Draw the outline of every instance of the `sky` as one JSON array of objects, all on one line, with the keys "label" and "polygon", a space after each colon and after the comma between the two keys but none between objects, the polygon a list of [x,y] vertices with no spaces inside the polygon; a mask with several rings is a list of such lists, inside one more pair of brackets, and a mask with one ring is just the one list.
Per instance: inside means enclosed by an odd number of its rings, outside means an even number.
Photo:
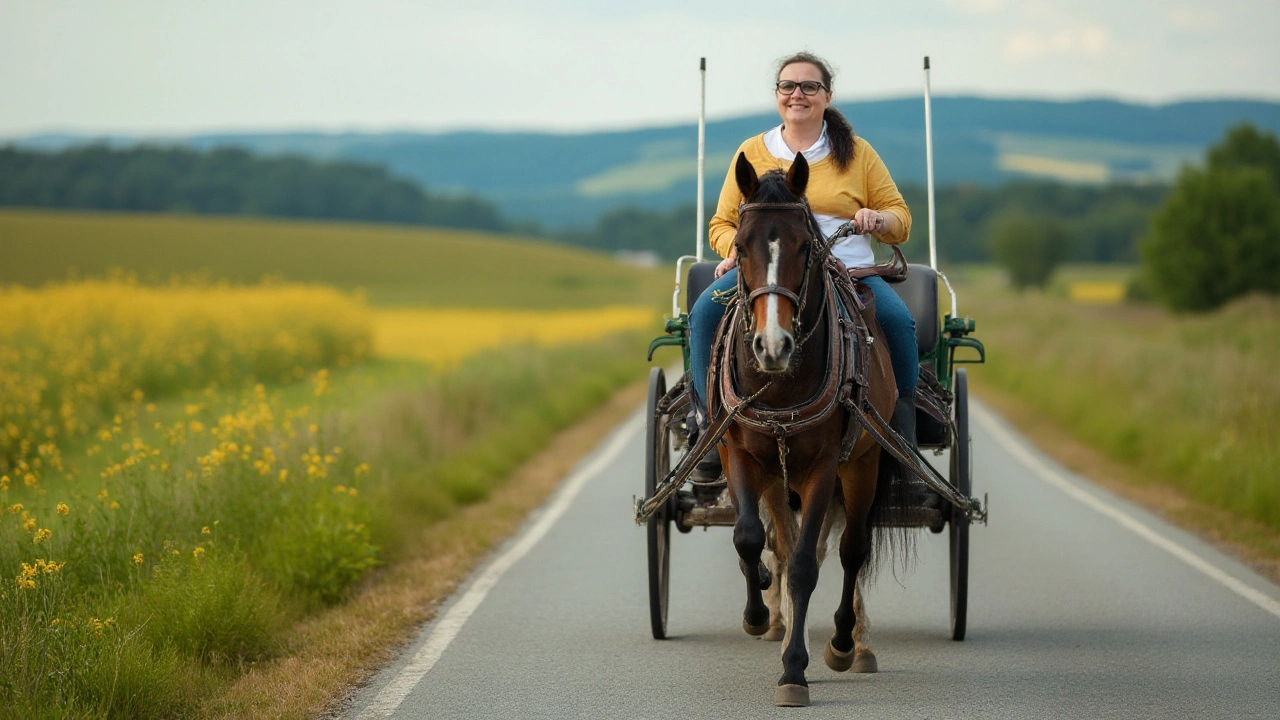
[{"label": "sky", "polygon": [[216,131],[536,130],[566,132],[656,126],[697,121],[699,102],[699,57],[707,57],[706,113],[716,119],[772,110],[775,62],[799,49],[814,52],[834,65],[836,102],[922,94],[922,57],[931,56],[933,94],[1070,99],[1101,97],[1156,104],[1192,99],[1247,98],[1280,101],[1280,0],[881,0],[875,3],[852,0],[644,0],[364,0],[358,3],[317,0],[0,0],[0,138],[48,132],[169,135]]}]

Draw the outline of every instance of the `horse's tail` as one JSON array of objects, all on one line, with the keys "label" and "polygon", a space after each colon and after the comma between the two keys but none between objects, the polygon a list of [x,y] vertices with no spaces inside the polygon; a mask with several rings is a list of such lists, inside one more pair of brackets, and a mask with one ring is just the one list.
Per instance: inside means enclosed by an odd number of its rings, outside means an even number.
[{"label": "horse's tail", "polygon": [[901,566],[904,571],[910,570],[916,559],[916,528],[911,524],[913,519],[909,486],[913,476],[891,453],[879,447],[876,451],[880,453],[875,494],[868,518],[871,533],[869,557],[863,568],[865,578],[870,579],[883,561],[887,560],[895,566]]}]

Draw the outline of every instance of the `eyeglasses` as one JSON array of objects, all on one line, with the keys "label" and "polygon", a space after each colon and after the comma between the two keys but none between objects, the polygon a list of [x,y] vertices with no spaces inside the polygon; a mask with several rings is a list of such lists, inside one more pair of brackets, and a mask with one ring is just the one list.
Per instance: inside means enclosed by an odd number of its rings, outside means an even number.
[{"label": "eyeglasses", "polygon": [[797,82],[790,80],[779,80],[776,84],[776,92],[786,95],[791,95],[798,86],[804,95],[811,96],[816,95],[819,90],[829,90],[822,83],[815,81],[809,81]]}]

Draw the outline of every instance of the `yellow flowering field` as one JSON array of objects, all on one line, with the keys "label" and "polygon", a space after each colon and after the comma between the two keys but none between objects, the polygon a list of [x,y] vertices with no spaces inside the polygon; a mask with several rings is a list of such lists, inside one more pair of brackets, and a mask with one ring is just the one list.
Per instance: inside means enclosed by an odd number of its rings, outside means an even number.
[{"label": "yellow flowering field", "polygon": [[541,346],[593,340],[612,334],[656,326],[656,313],[650,308],[630,306],[610,306],[596,309],[546,311],[461,309],[448,308],[376,310],[374,314],[374,343],[376,354],[383,357],[424,360],[438,367],[452,366],[468,356],[504,345],[516,343],[531,343]]},{"label": "yellow flowering field", "polygon": [[370,312],[362,301],[327,287],[285,284],[244,287],[184,284],[148,288],[126,278],[47,285],[36,290],[17,286],[0,288],[0,472],[16,472],[28,485],[39,480],[41,466],[57,465],[57,445],[60,438],[85,434],[104,419],[111,418],[118,403],[163,397],[188,389],[293,379],[321,367],[340,367],[361,360],[371,348]]}]

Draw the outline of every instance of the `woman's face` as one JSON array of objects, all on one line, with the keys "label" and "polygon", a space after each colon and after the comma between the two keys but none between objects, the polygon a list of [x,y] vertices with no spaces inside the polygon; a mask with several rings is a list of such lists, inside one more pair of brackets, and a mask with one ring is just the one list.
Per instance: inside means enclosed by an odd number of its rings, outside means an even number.
[{"label": "woman's face", "polygon": [[812,81],[825,85],[820,68],[808,63],[793,63],[784,67],[779,74],[778,81],[791,81],[798,84],[790,94],[784,94],[780,91],[775,92],[780,117],[785,125],[802,125],[814,122],[820,123],[824,112],[831,102],[831,92],[821,88],[813,95],[804,95],[798,83]]}]

